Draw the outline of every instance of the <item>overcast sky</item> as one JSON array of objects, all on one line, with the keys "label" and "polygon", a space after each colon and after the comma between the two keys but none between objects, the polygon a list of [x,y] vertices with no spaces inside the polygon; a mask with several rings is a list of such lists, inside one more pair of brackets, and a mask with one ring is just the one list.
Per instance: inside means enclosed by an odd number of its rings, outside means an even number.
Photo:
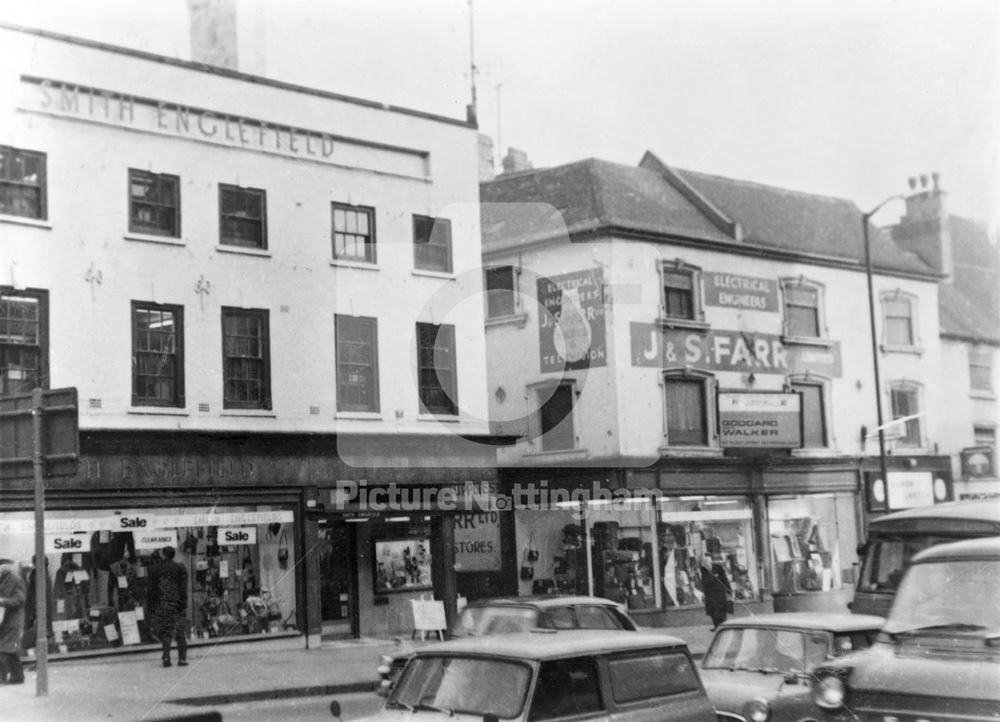
[{"label": "overcast sky", "polygon": [[[907,191],[907,177],[939,171],[954,212],[995,224],[1000,223],[1000,54],[1000,3],[993,0],[697,0],[473,0],[480,131],[527,152],[535,167],[556,165],[592,156],[633,165],[650,149],[669,165],[855,200],[865,211],[889,195]],[[259,55],[244,59],[250,69],[279,79],[461,118],[470,99],[469,0],[240,0],[241,11],[257,18]],[[34,0],[0,6],[2,19],[184,58],[189,56],[187,0]],[[875,220],[888,224],[901,209],[891,206]]]}]

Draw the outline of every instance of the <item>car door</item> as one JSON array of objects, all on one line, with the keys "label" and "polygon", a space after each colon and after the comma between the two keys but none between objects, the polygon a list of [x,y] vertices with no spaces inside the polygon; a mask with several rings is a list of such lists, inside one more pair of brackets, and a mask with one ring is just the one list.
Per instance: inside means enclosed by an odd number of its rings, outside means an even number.
[{"label": "car door", "polygon": [[715,712],[705,692],[694,664],[685,650],[664,648],[620,653],[608,656],[604,661],[607,694],[613,707],[611,722],[715,722]]},{"label": "car door", "polygon": [[598,722],[610,722],[599,680],[597,664],[592,656],[577,657],[545,661],[541,663],[528,714],[528,722],[575,722],[579,720]]}]

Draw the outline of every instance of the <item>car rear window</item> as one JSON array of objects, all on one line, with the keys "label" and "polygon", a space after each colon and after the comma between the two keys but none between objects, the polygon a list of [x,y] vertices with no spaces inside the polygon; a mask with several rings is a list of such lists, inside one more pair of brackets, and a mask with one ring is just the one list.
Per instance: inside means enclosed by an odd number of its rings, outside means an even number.
[{"label": "car rear window", "polygon": [[546,614],[549,620],[551,627],[557,629],[572,629],[577,627],[574,617],[573,610],[569,607],[561,606],[563,607],[553,607],[546,609]]},{"label": "car rear window", "polygon": [[655,697],[668,696],[698,690],[700,687],[697,674],[689,658],[681,652],[654,651],[646,653],[613,657],[608,661],[613,698],[616,703],[626,703]]},{"label": "car rear window", "polygon": [[617,620],[606,608],[595,605],[580,605],[576,607],[576,614],[578,626],[582,629],[604,629],[615,630],[622,629],[622,625]]},{"label": "car rear window", "polygon": [[455,636],[504,634],[529,631],[538,624],[536,611],[532,608],[499,605],[495,606],[467,607],[461,613],[452,633]]},{"label": "car rear window", "polygon": [[595,663],[593,659],[588,657],[557,660],[542,663],[538,677],[529,718],[532,722],[569,716],[586,715],[603,710]]}]

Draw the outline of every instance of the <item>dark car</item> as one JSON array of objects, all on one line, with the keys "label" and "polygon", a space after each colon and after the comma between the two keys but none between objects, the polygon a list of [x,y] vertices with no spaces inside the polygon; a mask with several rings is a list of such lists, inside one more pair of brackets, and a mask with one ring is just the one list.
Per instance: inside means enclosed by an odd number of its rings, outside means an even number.
[{"label": "dark car", "polygon": [[[649,636],[616,631],[581,630],[573,632],[540,629],[535,631],[487,638],[470,637],[430,645],[414,652],[380,712],[364,722],[476,722],[506,720],[513,722],[540,722],[544,720],[603,722],[717,722],[685,642],[664,634]],[[333,703],[330,711],[339,716],[339,704]]]},{"label": "dark car", "polygon": [[795,722],[817,718],[822,711],[815,707],[809,682],[809,673],[813,667],[836,657],[871,645],[885,620],[881,617],[842,613],[797,613],[768,614],[730,620],[719,627],[703,659],[701,675],[710,698],[722,719],[739,720],[743,722]]},{"label": "dark car", "polygon": [[[585,596],[540,595],[535,596],[496,598],[471,602],[459,614],[448,634],[450,639],[472,636],[507,634],[540,629],[570,630],[575,629],[594,629],[636,631],[637,626],[618,603],[607,599]],[[394,656],[383,655],[377,670],[380,677],[378,692],[386,694],[412,654],[411,650]]]},{"label": "dark car", "polygon": [[814,670],[813,692],[816,703],[826,710],[824,721],[893,722],[916,722],[921,719],[936,722],[996,722],[1000,708],[1000,537],[941,544],[915,555],[898,588],[885,625],[870,650],[838,659]]}]

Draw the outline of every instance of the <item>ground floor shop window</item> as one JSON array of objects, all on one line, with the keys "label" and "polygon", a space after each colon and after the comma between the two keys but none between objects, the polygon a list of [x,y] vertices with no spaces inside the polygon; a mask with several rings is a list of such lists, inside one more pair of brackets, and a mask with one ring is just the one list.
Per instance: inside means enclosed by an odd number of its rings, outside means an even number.
[{"label": "ground floor shop window", "polygon": [[752,533],[752,510],[748,500],[741,498],[699,496],[659,499],[659,521],[657,529],[660,564],[662,568],[663,606],[667,608],[704,605],[704,594],[701,576],[702,562],[707,555],[724,567],[736,600],[752,600],[759,597],[760,586]]},{"label": "ground floor shop window", "polygon": [[122,510],[51,511],[46,514],[45,561],[32,567],[34,552],[34,524],[32,512],[0,513],[0,554],[19,561],[28,582],[25,647],[33,647],[38,636],[35,626],[34,575],[44,571],[49,592],[48,633],[52,646],[61,652],[155,643],[149,623],[147,580],[165,545],[176,548],[176,560],[187,569],[186,609],[189,635],[194,638],[222,638],[279,631],[296,627],[294,515],[290,509],[258,505],[238,505],[229,507]]},{"label": "ground floor shop window", "polygon": [[556,508],[540,510],[518,510],[515,514],[515,524],[518,558],[519,593],[523,595],[543,593],[587,594],[589,587],[587,564],[587,551],[584,544],[585,532],[579,505],[572,508]]},{"label": "ground floor shop window", "polygon": [[855,523],[853,494],[840,494],[816,494],[769,498],[768,503],[769,530],[772,564],[772,590],[774,594],[792,594],[838,590],[854,581],[850,562],[854,557],[858,537]]},{"label": "ground floor shop window", "polygon": [[626,605],[630,609],[651,609],[657,607],[656,578],[656,512],[651,500],[638,500],[633,503],[600,504],[588,503],[588,520],[591,526],[594,591],[597,596],[612,599]]}]

